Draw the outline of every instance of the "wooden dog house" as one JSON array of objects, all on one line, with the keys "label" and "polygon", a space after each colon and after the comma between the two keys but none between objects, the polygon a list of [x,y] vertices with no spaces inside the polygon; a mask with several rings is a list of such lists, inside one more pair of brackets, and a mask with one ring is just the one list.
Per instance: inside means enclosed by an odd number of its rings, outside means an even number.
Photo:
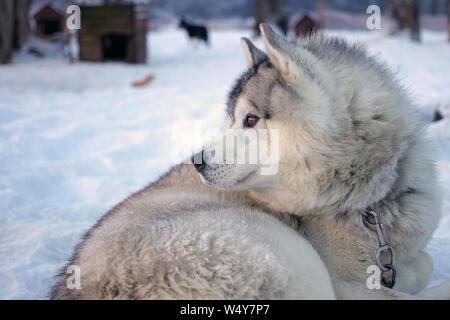
[{"label": "wooden dog house", "polygon": [[35,31],[36,35],[40,37],[45,39],[53,37],[54,34],[64,32],[65,24],[65,11],[52,3],[50,2],[37,9],[33,16],[35,23]]},{"label": "wooden dog house", "polygon": [[102,5],[98,5],[98,0],[95,5],[90,5],[88,1],[80,3],[81,15],[81,28],[79,31],[79,56],[80,60],[91,61],[121,61],[133,63],[147,63],[147,45],[146,40],[148,17],[148,6],[145,2],[139,1],[116,1],[113,3],[106,3]]}]

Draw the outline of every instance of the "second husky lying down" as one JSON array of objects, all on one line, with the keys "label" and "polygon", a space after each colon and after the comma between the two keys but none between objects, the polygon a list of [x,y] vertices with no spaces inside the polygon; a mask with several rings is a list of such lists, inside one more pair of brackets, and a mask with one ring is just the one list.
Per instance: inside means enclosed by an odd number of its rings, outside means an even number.
[{"label": "second husky lying down", "polygon": [[[450,298],[450,284],[423,291],[431,277],[432,261],[424,249],[437,225],[440,213],[440,198],[429,143],[424,134],[424,126],[408,97],[385,66],[356,46],[350,46],[338,39],[314,36],[296,45],[275,34],[268,26],[261,26],[267,54],[257,49],[247,40],[242,41],[249,67],[229,95],[227,129],[256,129],[279,130],[279,169],[272,175],[261,175],[262,165],[214,163],[216,145],[209,146],[200,153],[201,163],[177,166],[155,183],[127,199],[106,214],[88,233],[76,249],[69,265],[78,265],[81,271],[81,289],[67,289],[65,269],[51,294],[54,299],[193,298],[287,298],[310,299],[356,298],[395,299],[414,298],[413,294],[434,298]],[[395,249],[397,276],[395,290],[384,288],[371,290],[366,286],[368,266],[376,265],[377,237],[363,226],[360,209],[374,208],[384,223],[387,240]],[[275,141],[268,141],[270,151],[276,148]],[[250,135],[243,149],[252,143]]]}]

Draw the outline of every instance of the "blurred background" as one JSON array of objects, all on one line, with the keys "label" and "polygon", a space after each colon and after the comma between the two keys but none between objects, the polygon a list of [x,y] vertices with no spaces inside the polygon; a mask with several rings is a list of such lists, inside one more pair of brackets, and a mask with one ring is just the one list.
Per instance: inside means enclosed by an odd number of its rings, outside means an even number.
[{"label": "blurred background", "polygon": [[174,0],[130,1],[0,0],[0,299],[45,299],[55,274],[66,261],[83,234],[112,206],[158,177],[171,166],[184,159],[211,137],[200,133],[210,129],[218,129],[223,125],[226,94],[233,82],[246,67],[240,44],[240,37],[249,37],[262,49],[257,24],[267,22],[290,39],[307,36],[313,32],[322,32],[363,43],[371,54],[385,60],[416,101],[424,118],[429,124],[428,132],[436,146],[437,167],[444,192],[444,216],[427,249],[436,262],[432,285],[450,278],[450,8],[447,0]]}]

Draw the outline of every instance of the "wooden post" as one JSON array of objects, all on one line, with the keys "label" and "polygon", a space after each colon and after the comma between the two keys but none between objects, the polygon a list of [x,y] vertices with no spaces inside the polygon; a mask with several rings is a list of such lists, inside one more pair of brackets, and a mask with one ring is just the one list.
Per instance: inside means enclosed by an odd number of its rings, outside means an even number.
[{"label": "wooden post", "polygon": [[411,38],[413,41],[420,42],[421,37],[420,34],[420,5],[419,0],[410,0],[409,7],[410,5],[408,14],[410,18],[410,30]]},{"label": "wooden post", "polygon": [[265,1],[263,0],[254,0],[254,17],[255,21],[254,30],[254,36],[259,36],[260,34],[259,26],[261,22],[262,23],[265,22]]},{"label": "wooden post", "polygon": [[11,52],[13,44],[14,16],[14,0],[4,0],[0,2],[0,64],[9,63],[11,58]]},{"label": "wooden post", "polygon": [[30,0],[2,0],[0,3],[0,63],[2,64],[10,62],[11,58],[12,49],[20,47],[29,35],[28,15]]},{"label": "wooden post", "polygon": [[317,12],[319,28],[323,26],[324,16],[324,7],[323,0],[317,0]]},{"label": "wooden post", "polygon": [[148,4],[135,4],[133,9],[134,31],[133,30],[134,36],[134,61],[132,62],[139,63],[147,63],[147,58],[148,54],[147,49],[147,42],[148,20]]},{"label": "wooden post", "polygon": [[[63,29],[64,27],[65,40],[66,50],[70,63],[74,63],[75,61],[72,48],[72,39],[73,35],[71,31],[67,27],[65,23]],[[68,0],[66,0],[65,7],[65,11],[70,5],[70,1]],[[66,20],[67,18],[67,12],[66,14]]]},{"label": "wooden post", "polygon": [[447,23],[448,37],[449,42],[450,40],[450,0],[447,0]]},{"label": "wooden post", "polygon": [[30,0],[14,0],[15,5],[14,9],[15,13],[14,16],[14,20],[13,47],[16,49],[20,48],[23,43],[25,42],[29,35],[30,31],[28,20],[28,16],[30,3]]}]

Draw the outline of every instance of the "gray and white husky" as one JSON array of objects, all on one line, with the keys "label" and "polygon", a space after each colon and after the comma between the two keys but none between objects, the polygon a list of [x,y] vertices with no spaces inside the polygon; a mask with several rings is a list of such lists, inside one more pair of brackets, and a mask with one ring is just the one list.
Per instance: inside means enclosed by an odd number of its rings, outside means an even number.
[{"label": "gray and white husky", "polygon": [[[441,202],[430,144],[426,137],[425,128],[413,103],[385,65],[369,55],[358,45],[350,45],[340,39],[314,35],[293,44],[276,34],[265,24],[261,28],[267,53],[261,52],[247,38],[242,41],[249,68],[239,79],[230,94],[227,109],[229,115],[223,137],[231,130],[265,130],[278,132],[277,143],[268,135],[267,150],[277,150],[277,169],[270,174],[262,174],[262,163],[214,162],[220,141],[205,148],[196,156],[202,161],[176,166],[157,181],[125,200],[103,216],[78,245],[68,265],[79,267],[81,287],[68,286],[72,276],[64,269],[51,293],[53,299],[201,299],[221,298],[242,299],[371,299],[450,298],[450,283],[424,290],[430,280],[433,266],[431,259],[424,249],[437,225],[441,211]],[[367,284],[369,266],[376,265],[376,253],[379,245],[376,235],[364,225],[360,211],[369,208],[377,213],[384,226],[384,237],[395,250],[396,284],[392,290],[382,286],[371,288]],[[255,136],[248,135],[241,147],[247,150]]]}]

